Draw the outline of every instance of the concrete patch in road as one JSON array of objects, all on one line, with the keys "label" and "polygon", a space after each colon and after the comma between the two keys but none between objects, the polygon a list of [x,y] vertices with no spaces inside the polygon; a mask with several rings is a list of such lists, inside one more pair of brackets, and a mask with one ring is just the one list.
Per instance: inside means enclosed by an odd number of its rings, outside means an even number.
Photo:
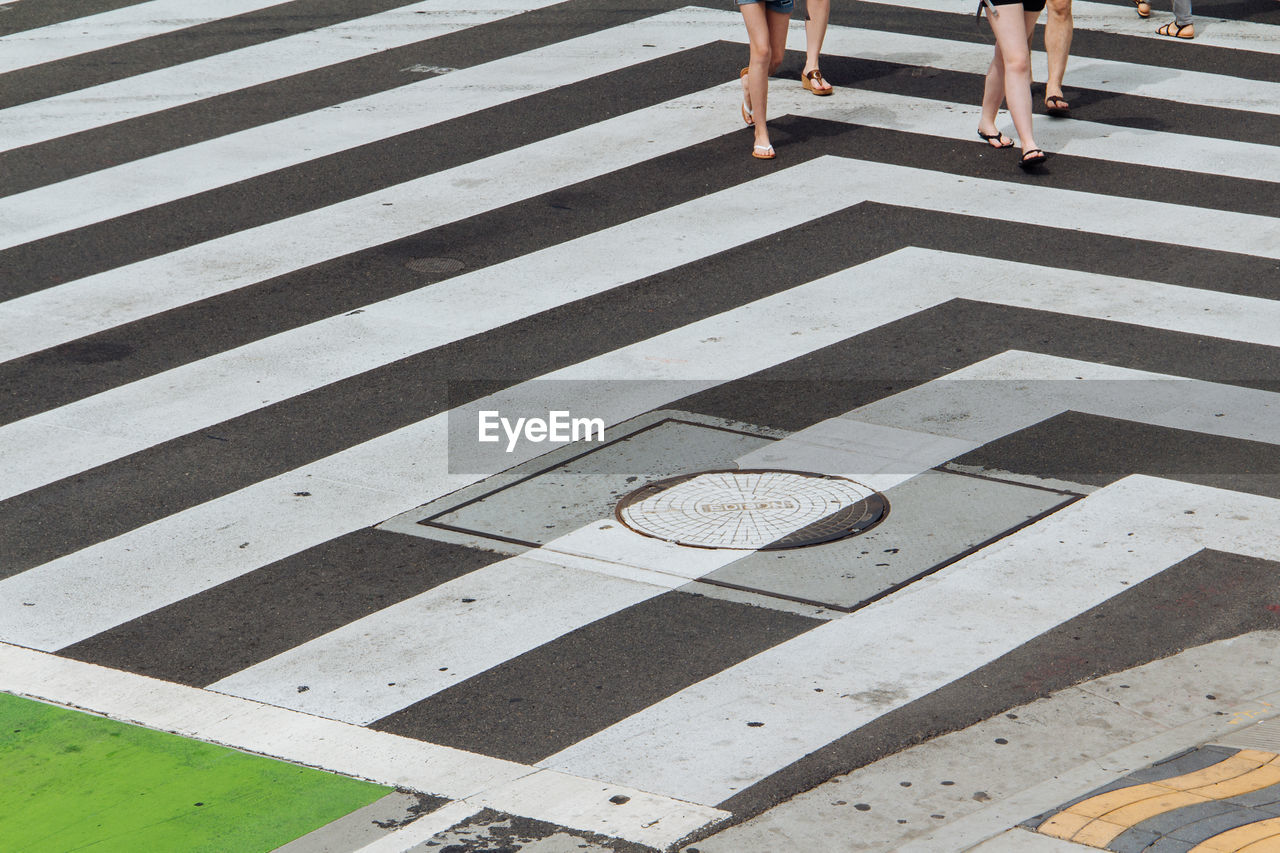
[{"label": "concrete patch in road", "polygon": [[[737,467],[766,450],[771,459],[784,449],[801,454],[824,449],[804,443],[779,442],[775,431],[725,420],[679,412],[658,412],[613,428],[600,445],[574,443],[381,525],[382,529],[517,554],[612,513],[619,499],[644,483],[695,471]],[[803,548],[743,553],[742,558],[699,579],[699,592],[714,586],[748,596],[751,603],[792,610],[796,604],[842,612],[853,610],[1015,531],[1076,499],[1080,494],[1034,485],[940,471],[927,471],[888,491],[890,509],[886,520],[860,536]],[[788,470],[808,470],[800,457],[795,464],[776,466]],[[827,465],[835,450],[825,449]]]},{"label": "concrete patch in road", "polygon": [[968,554],[1075,500],[1078,495],[938,471],[927,471],[885,492],[891,508],[886,520],[858,537],[797,550],[752,553],[702,579],[706,582],[793,600],[811,602],[834,610],[848,612],[877,599]]},{"label": "concrete patch in road", "polygon": [[778,432],[706,416],[658,410],[606,430],[604,443],[565,445],[520,465],[379,525],[381,529],[518,555],[612,514],[617,500],[647,481],[705,469],[733,466],[737,458],[782,436]]},{"label": "concrete patch in road", "polygon": [[443,805],[448,800],[405,791],[395,791],[368,805],[278,848],[272,853],[349,853],[377,842]]}]

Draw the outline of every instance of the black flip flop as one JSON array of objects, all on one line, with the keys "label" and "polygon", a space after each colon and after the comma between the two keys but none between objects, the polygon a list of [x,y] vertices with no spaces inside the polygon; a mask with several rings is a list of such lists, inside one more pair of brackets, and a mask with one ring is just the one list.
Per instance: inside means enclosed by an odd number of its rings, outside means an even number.
[{"label": "black flip flop", "polygon": [[1047,158],[1047,154],[1041,149],[1036,148],[1029,151],[1025,152],[1019,162],[1019,166],[1025,170],[1030,170],[1044,163]]},{"label": "black flip flop", "polygon": [[1046,113],[1050,116],[1064,118],[1070,116],[1070,108],[1069,104],[1064,97],[1056,95],[1051,96],[1046,96],[1045,101]]},{"label": "black flip flop", "polygon": [[[988,147],[999,149],[1009,148],[1014,146],[1015,142],[999,131],[994,134],[986,134],[980,130],[976,131],[980,138],[987,142]],[[990,145],[992,139],[998,142],[1004,139],[1008,139],[1008,144],[1002,144]]]}]

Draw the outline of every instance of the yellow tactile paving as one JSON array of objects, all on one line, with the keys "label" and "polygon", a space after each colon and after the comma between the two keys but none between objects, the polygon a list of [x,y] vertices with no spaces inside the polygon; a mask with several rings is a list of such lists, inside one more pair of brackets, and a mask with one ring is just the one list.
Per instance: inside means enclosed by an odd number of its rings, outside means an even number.
[{"label": "yellow tactile paving", "polygon": [[1117,809],[1101,817],[1106,821],[1128,827],[1149,819],[1183,807],[1211,802],[1210,798],[1186,791],[1165,791],[1161,794]]},{"label": "yellow tactile paving", "polygon": [[1276,835],[1268,839],[1264,839],[1239,849],[1238,853],[1280,853],[1280,835]]},{"label": "yellow tactile paving", "polygon": [[1244,825],[1224,832],[1205,841],[1192,848],[1188,853],[1247,853],[1277,853],[1280,849],[1280,817]]},{"label": "yellow tactile paving", "polygon": [[1240,776],[1210,785],[1192,789],[1188,791],[1211,799],[1225,799],[1280,784],[1280,765],[1268,764]]},{"label": "yellow tactile paving", "polygon": [[1063,811],[1050,817],[1036,828],[1038,832],[1065,840],[1069,840],[1089,823],[1092,822],[1093,818],[1068,811]]},{"label": "yellow tactile paving", "polygon": [[[1122,807],[1173,791],[1182,791],[1204,787],[1239,777],[1264,766],[1266,762],[1255,757],[1257,751],[1242,751],[1220,762],[1190,773],[1152,783],[1145,783],[1115,790],[1085,800],[1070,807],[1070,811],[1092,817],[1101,817]],[[1260,753],[1269,759],[1274,756],[1268,753]],[[1253,753],[1247,756],[1243,752]]]},{"label": "yellow tactile paving", "polygon": [[1111,841],[1130,828],[1126,825],[1111,823],[1102,819],[1093,819],[1068,840],[1078,843],[1104,849]]},{"label": "yellow tactile paving", "polygon": [[[1200,770],[1152,783],[1139,784],[1100,794],[1077,803],[1050,817],[1036,829],[1043,834],[1104,849],[1118,835],[1139,823],[1186,806],[1230,798],[1280,784],[1280,754],[1254,750],[1242,750],[1234,755]],[[1249,847],[1248,853],[1280,853],[1280,818],[1245,826],[1220,835],[1195,848],[1199,853],[1237,853]],[[1234,846],[1204,846],[1223,842]],[[1262,834],[1248,834],[1256,826]]]}]

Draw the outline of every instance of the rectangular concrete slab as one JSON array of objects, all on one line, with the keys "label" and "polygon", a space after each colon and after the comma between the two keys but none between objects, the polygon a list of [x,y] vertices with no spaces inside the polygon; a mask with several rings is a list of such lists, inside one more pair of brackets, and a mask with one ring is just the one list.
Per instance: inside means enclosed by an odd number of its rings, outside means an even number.
[{"label": "rectangular concrete slab", "polygon": [[777,441],[781,432],[703,415],[664,410],[648,413],[606,430],[604,443],[579,441],[556,447],[545,454],[379,525],[384,530],[514,554],[548,543],[590,523],[612,516],[617,500],[646,483],[691,472],[737,467],[739,458]]},{"label": "rectangular concrete slab", "polygon": [[841,610],[852,610],[950,562],[1076,499],[1073,494],[939,471],[931,469],[885,492],[890,508],[886,519],[863,535],[800,549],[754,552],[708,575],[703,581],[809,602]]}]

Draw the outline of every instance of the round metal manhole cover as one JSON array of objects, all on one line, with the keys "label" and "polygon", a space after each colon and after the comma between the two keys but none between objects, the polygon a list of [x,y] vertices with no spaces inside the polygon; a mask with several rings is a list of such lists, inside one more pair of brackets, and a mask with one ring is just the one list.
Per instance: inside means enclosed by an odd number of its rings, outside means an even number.
[{"label": "round metal manhole cover", "polygon": [[722,470],[686,475],[650,483],[622,498],[615,511],[620,522],[637,533],[687,546],[722,549],[777,550],[818,544],[862,533],[880,522],[888,511],[888,501],[878,492],[846,478],[812,473],[770,470]]}]

